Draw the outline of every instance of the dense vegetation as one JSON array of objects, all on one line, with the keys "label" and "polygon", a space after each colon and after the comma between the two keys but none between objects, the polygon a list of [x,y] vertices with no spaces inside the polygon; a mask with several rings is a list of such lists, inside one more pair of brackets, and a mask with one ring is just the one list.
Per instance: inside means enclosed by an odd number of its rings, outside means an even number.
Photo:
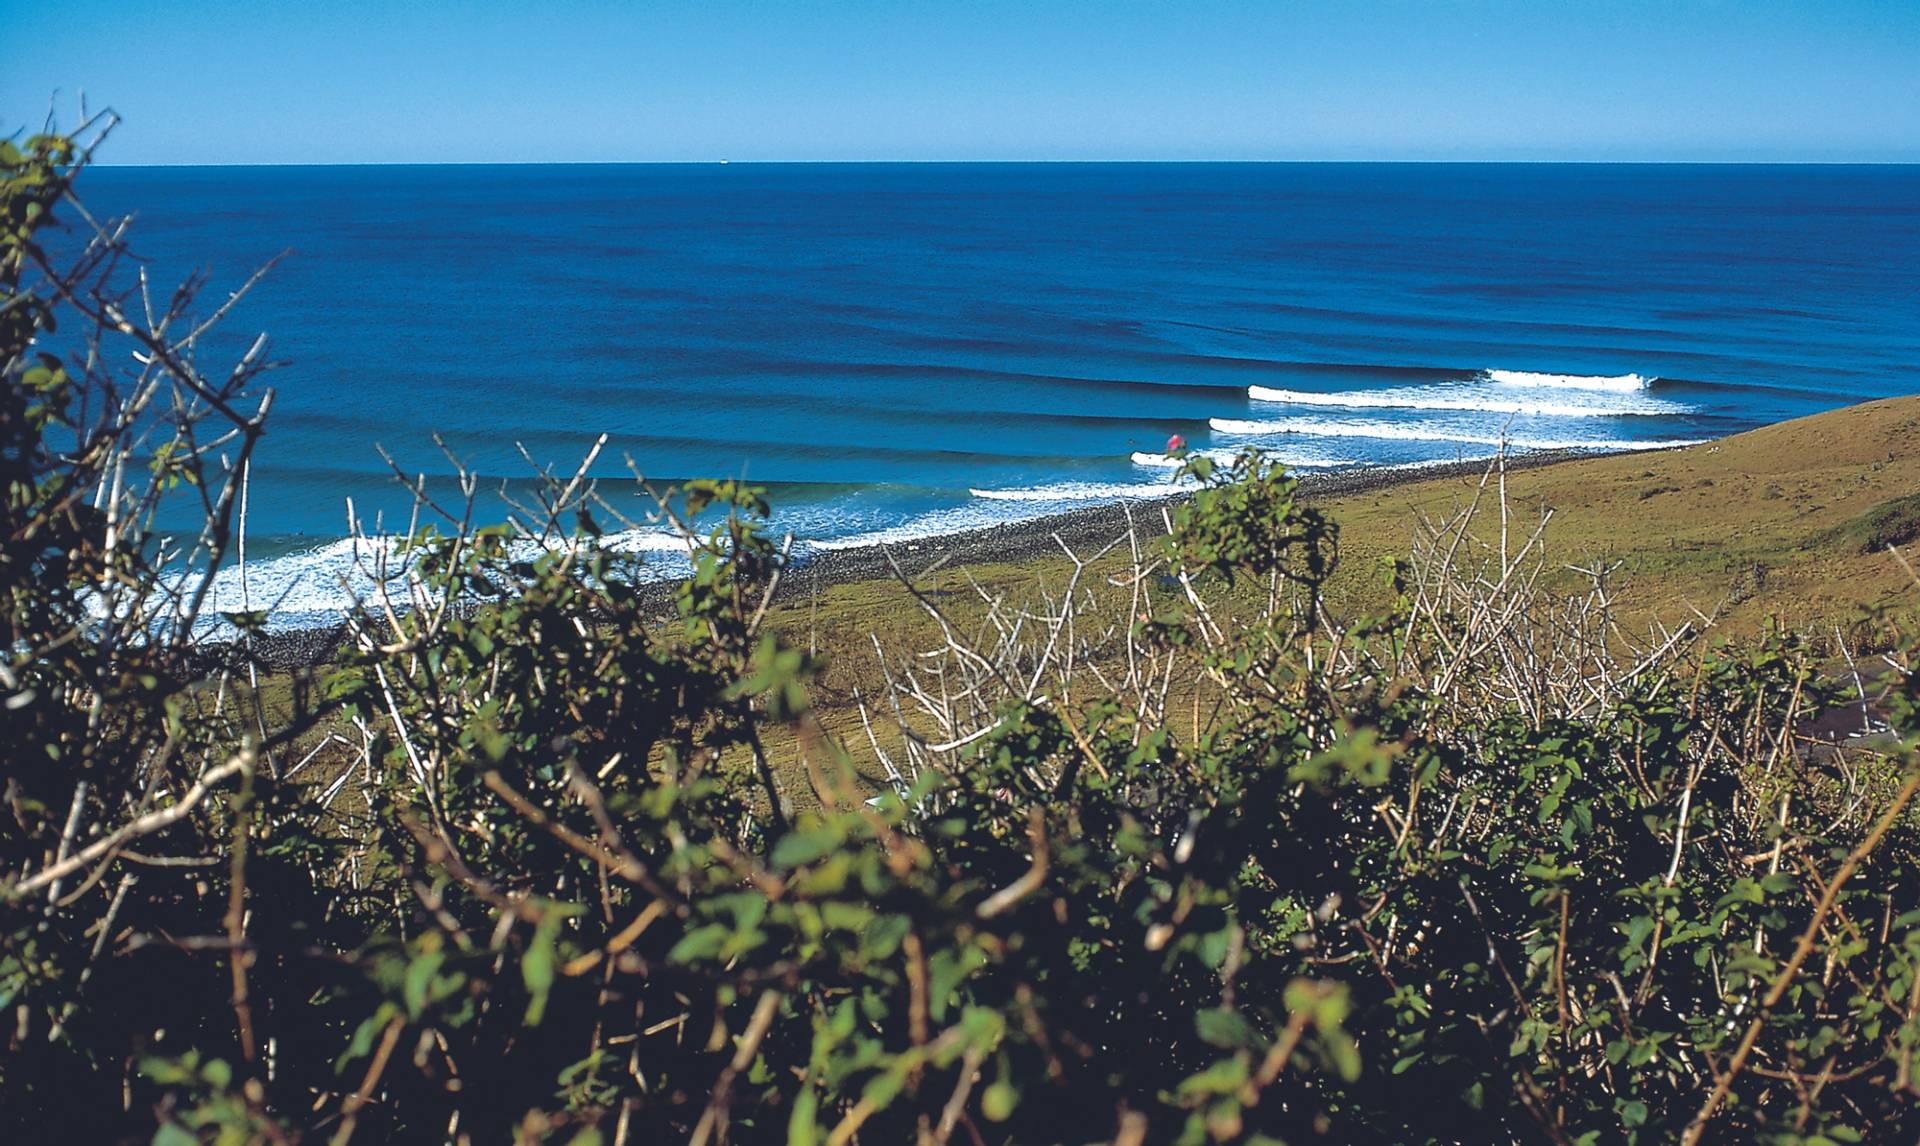
[{"label": "dense vegetation", "polygon": [[[0,483],[4,483],[0,993],[7,1019],[0,1116],[10,1140],[933,1141],[1910,1141],[1920,1129],[1911,1059],[1920,1036],[1920,852],[1912,815],[1920,687],[1897,619],[1882,617],[1884,751],[1811,750],[1796,730],[1840,698],[1793,636],[1714,650],[1689,626],[1637,647],[1611,618],[1604,575],[1574,596],[1539,589],[1541,522],[1519,523],[1490,469],[1482,504],[1423,527],[1381,616],[1331,617],[1319,592],[1338,560],[1338,532],[1260,457],[1190,467],[1203,484],[1162,539],[1116,538],[1128,567],[964,631],[923,595],[946,640],[891,668],[884,723],[855,759],[809,709],[814,658],[766,629],[766,604],[788,563],[753,488],[694,482],[660,504],[717,525],[693,536],[695,572],[665,598],[642,588],[584,465],[509,526],[473,528],[465,506],[423,502],[421,529],[370,557],[380,589],[352,616],[349,653],[269,706],[249,651],[256,613],[228,617],[243,638],[211,672],[197,645],[206,580],[237,546],[247,467],[266,424],[260,343],[231,367],[206,364],[193,289],[157,295],[129,270],[119,224],[91,220],[70,194],[87,152],[63,137],[0,145]],[[151,526],[163,497],[198,505],[205,530],[163,545]],[[768,764],[773,741],[796,746],[807,791]],[[1094,594],[1124,601],[1128,626],[1092,624]],[[56,225],[86,246],[67,260],[47,254]]]}]

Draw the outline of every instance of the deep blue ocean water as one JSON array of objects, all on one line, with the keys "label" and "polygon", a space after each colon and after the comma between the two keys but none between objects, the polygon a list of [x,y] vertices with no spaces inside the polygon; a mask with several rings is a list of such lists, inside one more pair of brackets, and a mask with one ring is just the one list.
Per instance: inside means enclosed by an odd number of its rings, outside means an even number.
[{"label": "deep blue ocean water", "polygon": [[95,212],[136,212],[135,245],[160,283],[208,268],[214,300],[283,248],[293,251],[230,320],[227,348],[270,333],[279,397],[250,491],[254,600],[281,596],[290,624],[325,611],[335,596],[347,497],[368,521],[405,505],[374,445],[427,475],[448,475],[433,432],[496,484],[528,475],[517,448],[568,469],[602,430],[612,436],[596,472],[617,478],[630,457],[651,477],[744,476],[772,487],[778,524],[820,544],[909,537],[1165,489],[1168,435],[1212,451],[1258,443],[1303,467],[1404,464],[1486,454],[1503,434],[1518,446],[1621,446],[1711,437],[1868,398],[1920,390],[1920,167],[1312,164],[712,165],[95,169],[82,185]]}]

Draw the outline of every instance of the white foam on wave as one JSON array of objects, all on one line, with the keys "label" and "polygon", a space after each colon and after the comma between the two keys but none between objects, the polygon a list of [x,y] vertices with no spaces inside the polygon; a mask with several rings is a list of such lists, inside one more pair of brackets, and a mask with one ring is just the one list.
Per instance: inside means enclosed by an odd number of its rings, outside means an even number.
[{"label": "white foam on wave", "polygon": [[[201,627],[212,631],[226,626],[219,614],[246,610],[268,610],[267,629],[275,630],[321,627],[337,623],[356,602],[374,600],[384,571],[388,593],[398,608],[409,604],[405,581],[406,563],[399,540],[391,538],[345,538],[247,564],[243,573],[238,563],[225,566],[215,574],[202,611]],[[636,529],[608,535],[601,542],[610,551],[659,555],[649,565],[649,580],[683,576],[690,568],[691,542],[670,530]],[[514,542],[509,551],[515,557],[529,561],[551,548],[538,541],[527,539]]]},{"label": "white foam on wave", "polygon": [[242,569],[237,563],[224,566],[214,575],[201,615],[206,618],[241,610],[270,610],[268,627],[304,627],[339,620],[340,611],[357,598],[371,597],[377,588],[375,572],[384,560],[391,576],[402,566],[392,539],[345,538],[267,559],[250,562]]},{"label": "white foam on wave", "polygon": [[800,551],[834,551],[878,545],[902,545],[920,542],[950,534],[990,528],[1012,523],[1032,514],[1024,514],[983,499],[955,506],[929,511],[895,525],[834,538],[806,541],[798,547]]},{"label": "white foam on wave", "polygon": [[1686,413],[1686,408],[1656,399],[1610,400],[1597,393],[1593,399],[1552,399],[1536,397],[1507,397],[1482,387],[1462,386],[1410,387],[1369,391],[1351,391],[1327,393],[1291,390],[1254,385],[1248,387],[1249,398],[1256,401],[1326,408],[1424,410],[1566,417],[1654,416]]},{"label": "white foam on wave", "polygon": [[677,532],[658,529],[632,529],[608,535],[602,539],[603,547],[614,551],[629,553],[660,553],[689,555],[695,547],[695,541]]},{"label": "white foam on wave", "polygon": [[1625,393],[1636,393],[1648,389],[1656,379],[1635,373],[1613,376],[1591,376],[1508,370],[1488,369],[1482,375],[1487,381],[1502,385],[1552,389],[1592,390]]},{"label": "white foam on wave", "polygon": [[1544,438],[1483,434],[1435,428],[1417,424],[1305,416],[1275,420],[1209,419],[1210,428],[1220,434],[1257,438],[1286,435],[1372,439],[1499,446],[1522,450],[1582,449],[1612,451],[1671,448],[1700,444],[1699,439],[1636,440],[1605,438]]},{"label": "white foam on wave", "polygon": [[1413,471],[1443,467],[1475,462],[1490,462],[1499,455],[1492,453],[1483,453],[1455,457],[1427,459],[1382,465],[1374,468],[1393,471]]},{"label": "white foam on wave", "polygon": [[974,498],[967,503],[927,511],[898,524],[837,537],[803,542],[797,547],[800,553],[837,551],[878,545],[899,546],[935,541],[948,535],[1004,526],[1048,515],[1070,504],[1131,501],[1163,497],[1191,488],[1191,483],[1157,482],[1127,483],[1074,482],[1023,488],[969,490]]},{"label": "white foam on wave", "polygon": [[[1186,457],[1179,458],[1163,453],[1136,451],[1130,455],[1133,465],[1149,468],[1178,468],[1185,465],[1195,456],[1201,456],[1220,464],[1230,463],[1238,456],[1239,450],[1218,448],[1189,451]],[[1366,464],[1357,459],[1282,455],[1268,452],[1269,460],[1278,462],[1290,468],[1328,468]]]},{"label": "white foam on wave", "polygon": [[1059,502],[1149,499],[1167,496],[1184,488],[1184,483],[1163,481],[1150,483],[1116,483],[1072,482],[1041,486],[1003,489],[973,488],[968,490],[972,496],[988,500],[1022,502]]}]

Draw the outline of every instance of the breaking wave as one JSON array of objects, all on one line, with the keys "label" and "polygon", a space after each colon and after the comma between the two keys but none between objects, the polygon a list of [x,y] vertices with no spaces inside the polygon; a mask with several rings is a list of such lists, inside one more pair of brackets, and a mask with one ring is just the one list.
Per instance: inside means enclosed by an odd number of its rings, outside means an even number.
[{"label": "breaking wave", "polygon": [[1003,489],[973,488],[968,490],[973,497],[999,501],[1032,502],[1104,501],[1157,498],[1178,492],[1183,485],[1169,481],[1149,483],[1114,483],[1072,482],[1041,486]]},{"label": "breaking wave", "polygon": [[1393,409],[1466,412],[1563,417],[1601,417],[1673,415],[1687,412],[1685,407],[1655,399],[1610,400],[1598,393],[1591,399],[1532,397],[1508,397],[1498,392],[1488,393],[1485,386],[1433,386],[1325,393],[1272,388],[1253,384],[1247,388],[1251,400],[1293,405],[1355,409]]},{"label": "breaking wave", "polygon": [[[841,537],[807,541],[796,547],[803,558],[808,552],[830,552],[876,545],[902,545],[922,542],[952,534],[991,528],[1012,523],[1026,516],[1003,505],[996,507],[991,501],[977,500],[960,505],[924,512],[897,525],[856,533]],[[1162,493],[1171,492],[1171,487],[1162,487]]]},{"label": "breaking wave", "polygon": [[1613,451],[1671,448],[1700,444],[1700,439],[1635,440],[1607,438],[1545,438],[1475,433],[1413,424],[1356,419],[1333,419],[1308,416],[1275,420],[1210,419],[1210,428],[1217,433],[1241,437],[1264,437],[1282,435],[1353,438],[1500,446],[1523,450],[1594,450]]},{"label": "breaking wave", "polygon": [[[1202,456],[1221,464],[1231,462],[1240,452],[1233,449],[1216,448],[1190,451],[1187,458],[1176,458],[1164,453],[1137,451],[1131,454],[1133,465],[1150,468],[1177,468],[1186,464],[1191,457]],[[1292,468],[1330,468],[1362,465],[1367,464],[1359,459],[1302,456],[1271,454],[1271,459]]]},{"label": "breaking wave", "polygon": [[[247,564],[224,566],[215,574],[202,611],[200,626],[215,635],[227,625],[220,614],[248,609],[269,611],[267,626],[270,630],[328,627],[339,622],[356,601],[372,601],[378,593],[382,572],[397,608],[406,606],[404,578],[406,566],[397,538],[344,538]],[[690,542],[672,531],[637,529],[609,535],[601,540],[606,549],[649,556],[649,580],[683,576],[690,568]],[[534,540],[522,540],[511,546],[514,556],[532,560],[547,548]]]},{"label": "breaking wave", "polygon": [[1649,389],[1656,379],[1635,373],[1613,376],[1589,376],[1508,370],[1490,369],[1481,374],[1487,381],[1502,385],[1555,389],[1590,390],[1629,393],[1636,393]]}]

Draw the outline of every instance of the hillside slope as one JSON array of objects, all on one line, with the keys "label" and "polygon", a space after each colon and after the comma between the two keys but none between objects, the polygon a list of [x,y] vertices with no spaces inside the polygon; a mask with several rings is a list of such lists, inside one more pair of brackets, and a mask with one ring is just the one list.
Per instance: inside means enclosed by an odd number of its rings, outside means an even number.
[{"label": "hillside slope", "polygon": [[[1668,451],[1584,459],[1514,472],[1508,479],[1509,498],[1529,522],[1542,504],[1556,511],[1547,535],[1549,555],[1563,565],[1618,560],[1622,602],[1631,613],[1679,621],[1696,609],[1719,616],[1725,633],[1751,632],[1773,614],[1791,626],[1829,626],[1853,619],[1864,606],[1890,602],[1913,584],[1884,550],[1888,542],[1904,546],[1920,539],[1920,395],[1865,403],[1695,446]],[[1349,579],[1379,556],[1404,552],[1415,512],[1440,514],[1472,497],[1475,481],[1458,477],[1421,481],[1321,503],[1341,524]]]}]

